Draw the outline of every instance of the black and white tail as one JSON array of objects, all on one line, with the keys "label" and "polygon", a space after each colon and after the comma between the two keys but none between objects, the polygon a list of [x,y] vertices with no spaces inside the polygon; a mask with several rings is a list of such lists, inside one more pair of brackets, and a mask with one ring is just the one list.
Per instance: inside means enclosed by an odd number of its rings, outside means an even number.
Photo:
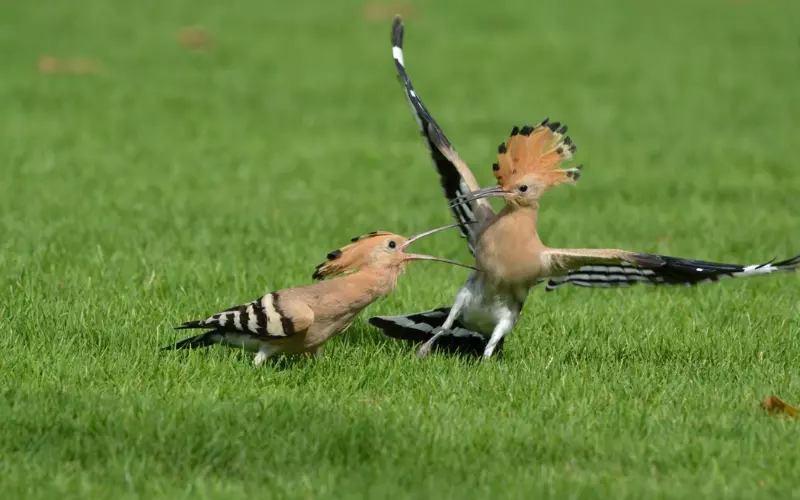
[{"label": "black and white tail", "polygon": [[547,292],[568,284],[583,287],[594,287],[609,288],[630,286],[639,283],[654,285],[679,285],[692,286],[705,283],[712,283],[727,278],[738,278],[765,275],[777,272],[791,272],[800,269],[800,255],[775,263],[774,260],[766,263],[743,266],[736,264],[719,263],[640,253],[644,266],[637,266],[628,263],[616,264],[596,264],[583,266],[570,272],[566,275],[550,279],[546,287]]},{"label": "black and white tail", "polygon": [[[427,342],[433,335],[433,330],[441,326],[445,322],[450,310],[449,306],[438,309],[398,316],[379,316],[370,318],[368,323],[382,330],[387,337],[405,341],[414,344]],[[433,348],[436,351],[481,356],[488,342],[488,337],[465,328],[456,321],[456,325],[446,334],[438,338]],[[502,339],[498,349],[502,347]]]},{"label": "black and white tail", "polygon": [[[403,47],[404,26],[399,16],[394,19],[392,31],[392,54],[398,75],[422,136],[430,152],[433,163],[440,177],[441,186],[448,201],[465,196],[478,186],[470,187],[469,182],[475,183],[473,175],[459,158],[452,145],[423,103],[413,86],[404,66]],[[449,207],[453,215],[460,224],[459,229],[462,237],[466,238],[470,252],[474,254],[475,233],[480,227],[471,223],[477,221],[482,221],[493,216],[492,208],[485,199]]]}]

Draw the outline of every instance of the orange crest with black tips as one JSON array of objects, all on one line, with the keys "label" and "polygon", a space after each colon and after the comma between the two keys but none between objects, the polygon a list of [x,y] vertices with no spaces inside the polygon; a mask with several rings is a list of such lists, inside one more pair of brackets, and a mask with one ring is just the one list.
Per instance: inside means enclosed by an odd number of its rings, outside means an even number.
[{"label": "orange crest with black tips", "polygon": [[513,188],[522,178],[534,178],[542,192],[563,183],[574,183],[580,176],[582,165],[567,169],[558,168],[562,162],[571,159],[576,147],[569,136],[565,136],[568,126],[546,120],[533,127],[527,125],[521,128],[515,126],[507,143],[501,144],[498,149],[498,161],[493,166],[493,171],[499,185],[506,189]]}]

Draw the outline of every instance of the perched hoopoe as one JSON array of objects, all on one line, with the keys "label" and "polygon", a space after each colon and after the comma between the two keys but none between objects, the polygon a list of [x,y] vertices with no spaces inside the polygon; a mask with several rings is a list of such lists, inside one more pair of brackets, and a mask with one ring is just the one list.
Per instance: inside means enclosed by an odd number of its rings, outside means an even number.
[{"label": "perched hoopoe", "polygon": [[328,259],[317,267],[312,278],[325,281],[304,286],[269,293],[250,303],[234,307],[203,320],[189,321],[176,329],[209,329],[210,331],[186,339],[163,349],[199,348],[219,343],[257,352],[253,365],[258,366],[270,356],[281,353],[289,354],[306,353],[321,354],[322,345],[331,337],[345,330],[366,306],[391,292],[408,262],[415,260],[436,260],[472,269],[476,268],[447,259],[426,255],[406,253],[406,248],[418,239],[458,225],[458,223],[430,230],[408,238],[388,232],[374,232],[352,239],[351,243],[326,255]]},{"label": "perched hoopoe", "polygon": [[[400,316],[371,318],[370,323],[380,328],[391,337],[414,341],[427,340],[417,353],[426,356],[437,341],[450,337],[450,345],[457,338],[474,345],[477,340],[483,348],[483,356],[489,358],[516,323],[531,287],[549,278],[548,291],[568,283],[588,287],[619,287],[641,282],[657,285],[683,284],[690,285],[716,281],[726,277],[743,277],[767,274],[778,271],[794,271],[800,267],[800,255],[781,262],[747,266],[700,261],[613,249],[558,249],[546,247],[539,238],[537,223],[540,198],[544,192],[561,184],[574,183],[579,179],[581,167],[560,168],[561,163],[572,158],[575,147],[566,133],[568,127],[546,120],[535,126],[514,127],[509,140],[498,147],[498,161],[492,166],[498,185],[480,190],[474,176],[447,139],[418,96],[405,70],[402,50],[403,24],[397,17],[392,28],[393,57],[407,96],[440,176],[445,195],[475,258],[479,272],[473,272],[458,293],[452,307]],[[505,201],[505,207],[496,215],[486,197],[502,197]]]}]

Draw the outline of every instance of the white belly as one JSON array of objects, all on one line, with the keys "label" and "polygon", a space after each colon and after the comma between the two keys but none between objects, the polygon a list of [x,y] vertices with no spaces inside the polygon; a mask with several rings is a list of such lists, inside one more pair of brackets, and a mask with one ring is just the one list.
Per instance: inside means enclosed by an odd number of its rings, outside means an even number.
[{"label": "white belly", "polygon": [[263,342],[254,338],[250,335],[234,333],[227,333],[220,339],[220,343],[227,346],[239,349],[244,349],[253,352],[257,352],[261,346]]},{"label": "white belly", "polygon": [[459,321],[463,326],[470,330],[481,334],[485,336],[489,337],[498,321],[497,315],[490,310],[478,308],[467,308],[463,313]]},{"label": "white belly", "polygon": [[527,287],[514,290],[500,291],[490,287],[477,276],[472,276],[459,293],[468,294],[465,306],[460,315],[459,321],[464,327],[487,336],[491,335],[497,324],[503,319],[510,319],[516,323],[528,293]]}]

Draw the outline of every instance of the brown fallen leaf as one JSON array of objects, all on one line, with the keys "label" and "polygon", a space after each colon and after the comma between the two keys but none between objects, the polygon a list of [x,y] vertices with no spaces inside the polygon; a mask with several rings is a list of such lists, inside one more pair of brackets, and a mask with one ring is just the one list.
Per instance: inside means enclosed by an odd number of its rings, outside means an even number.
[{"label": "brown fallen leaf", "polygon": [[197,50],[205,49],[210,47],[212,43],[211,35],[203,27],[183,27],[178,30],[177,37],[178,43],[183,46],[190,49]]},{"label": "brown fallen leaf", "polygon": [[368,3],[363,6],[363,19],[369,22],[392,20],[395,15],[399,15],[406,19],[417,17],[418,12],[416,8],[413,4],[406,2],[396,2],[392,3]]},{"label": "brown fallen leaf", "polygon": [[788,416],[795,417],[800,416],[800,411],[786,403],[776,396],[771,396],[764,399],[760,404],[761,408],[772,414],[784,414]]},{"label": "brown fallen leaf", "polygon": [[85,59],[69,59],[65,61],[66,72],[74,74],[98,74],[103,71],[99,64],[93,61]]},{"label": "brown fallen leaf", "polygon": [[41,56],[37,63],[37,68],[40,73],[45,74],[73,74],[77,75],[88,74],[98,74],[102,73],[102,68],[99,63],[88,59],[76,58],[63,59],[52,56]]},{"label": "brown fallen leaf", "polygon": [[54,73],[58,72],[60,66],[60,62],[57,58],[50,56],[41,56],[37,63],[38,71],[41,73]]}]

